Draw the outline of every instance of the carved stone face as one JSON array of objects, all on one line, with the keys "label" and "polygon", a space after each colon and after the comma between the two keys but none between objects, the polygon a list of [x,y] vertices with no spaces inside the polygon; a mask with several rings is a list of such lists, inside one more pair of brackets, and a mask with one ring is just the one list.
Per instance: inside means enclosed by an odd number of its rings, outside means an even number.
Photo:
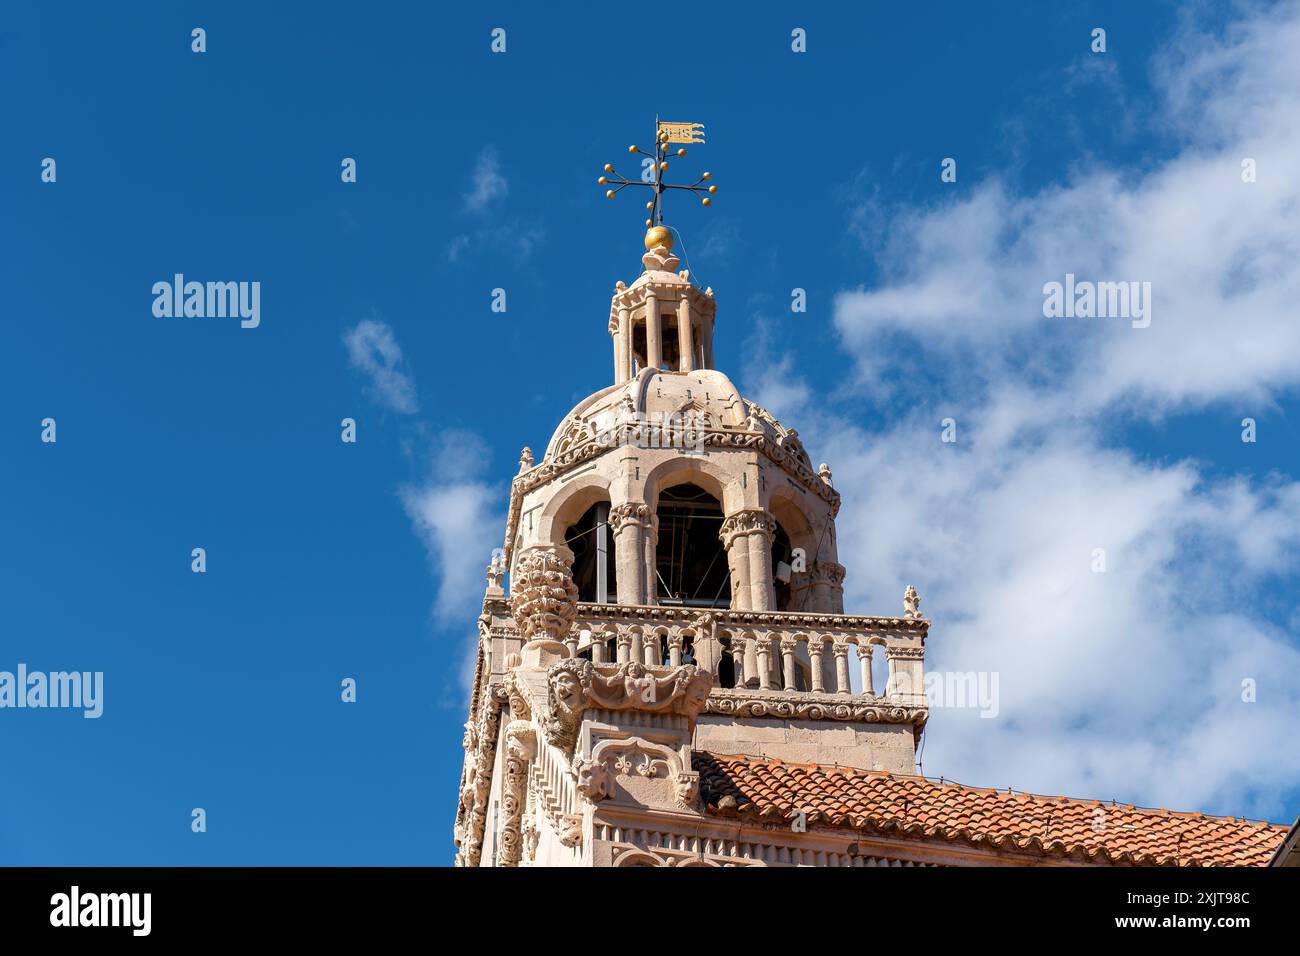
[{"label": "carved stone face", "polygon": [[693,707],[702,707],[707,700],[711,689],[711,685],[709,681],[697,678],[688,683],[685,696],[688,704]]},{"label": "carved stone face", "polygon": [[581,708],[581,685],[576,675],[568,670],[560,670],[551,676],[551,689],[557,709],[567,713],[573,713]]}]

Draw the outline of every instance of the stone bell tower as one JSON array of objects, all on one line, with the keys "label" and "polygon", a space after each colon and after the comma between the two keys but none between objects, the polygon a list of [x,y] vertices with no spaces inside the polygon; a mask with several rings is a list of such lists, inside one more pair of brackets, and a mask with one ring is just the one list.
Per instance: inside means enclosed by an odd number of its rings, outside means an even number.
[{"label": "stone bell tower", "polygon": [[[841,502],[826,464],[815,470],[798,434],[742,395],[714,363],[715,298],[679,269],[672,232],[662,225],[662,194],[669,188],[695,189],[707,201],[717,187],[670,187],[658,173],[640,276],[613,289],[608,326],[613,343],[613,383],[580,401],[560,422],[539,461],[525,447],[511,492],[504,542],[488,570],[456,828],[459,865],[620,865],[647,853],[660,862],[675,851],[642,848],[627,832],[657,833],[660,843],[673,844],[674,834],[706,832],[696,764],[710,755],[742,755],[912,774],[917,740],[928,716],[922,682],[927,623],[910,588],[900,617],[846,616],[834,521]],[[688,142],[678,124],[658,124],[653,161],[666,169],[670,143]],[[718,860],[743,851],[714,847]],[[601,177],[624,188],[637,182]]]}]

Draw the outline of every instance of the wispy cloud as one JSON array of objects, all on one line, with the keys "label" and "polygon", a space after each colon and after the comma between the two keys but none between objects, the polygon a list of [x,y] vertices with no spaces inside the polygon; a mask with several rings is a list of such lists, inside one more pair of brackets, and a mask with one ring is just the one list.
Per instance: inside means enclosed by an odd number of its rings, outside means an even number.
[{"label": "wispy cloud", "polygon": [[477,213],[484,211],[494,200],[503,199],[509,192],[509,181],[501,174],[498,156],[494,146],[485,146],[480,152],[471,177],[472,187],[463,197],[464,206],[469,211]]},{"label": "wispy cloud", "polygon": [[509,193],[509,182],[502,171],[497,151],[490,144],[481,150],[470,176],[470,188],[462,197],[464,211],[476,224],[465,232],[453,236],[446,247],[447,261],[454,263],[463,261],[478,253],[486,251],[511,257],[517,265],[528,262],[545,235],[538,223],[507,214],[503,209],[502,202]]},{"label": "wispy cloud", "polygon": [[[485,585],[485,570],[493,548],[501,546],[499,537],[505,518],[500,488],[486,480],[489,455],[484,441],[472,432],[449,429],[437,436],[427,462],[427,477],[422,481],[401,487],[399,493],[404,509],[427,552],[439,586],[433,612],[437,627],[460,632],[478,615]],[[470,684],[474,661],[473,644],[467,644],[461,662],[460,673],[462,689]]]},{"label": "wispy cloud", "polygon": [[364,319],[346,333],[343,339],[347,349],[350,364],[368,378],[368,390],[373,398],[382,405],[403,414],[412,414],[418,410],[415,384],[405,370],[400,347],[390,326],[377,319]]}]

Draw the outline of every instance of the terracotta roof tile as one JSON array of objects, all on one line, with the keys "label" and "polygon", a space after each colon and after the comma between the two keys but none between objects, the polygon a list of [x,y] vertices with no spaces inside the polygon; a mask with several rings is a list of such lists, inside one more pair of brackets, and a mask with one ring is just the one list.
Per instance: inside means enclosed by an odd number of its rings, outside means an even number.
[{"label": "terracotta roof tile", "polygon": [[701,773],[701,790],[708,812],[717,815],[735,814],[766,820],[793,820],[798,809],[805,812],[808,824],[846,827],[899,836],[933,839],[1089,862],[1165,866],[1265,866],[1289,830],[1285,825],[1113,804],[1096,801],[982,789],[923,777],[696,751],[693,766]]}]

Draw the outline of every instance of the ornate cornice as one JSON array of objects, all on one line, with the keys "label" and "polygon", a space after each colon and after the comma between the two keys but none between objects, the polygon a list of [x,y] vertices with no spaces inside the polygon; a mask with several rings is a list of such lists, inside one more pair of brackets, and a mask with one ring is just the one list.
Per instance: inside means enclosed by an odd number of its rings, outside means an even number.
[{"label": "ornate cornice", "polygon": [[[923,618],[912,619],[900,617],[869,616],[810,612],[758,611],[735,609],[713,609],[708,612],[712,626],[723,629],[731,627],[809,632],[810,636],[835,631],[926,635],[930,622]],[[659,623],[680,626],[697,626],[702,616],[698,609],[667,606],[578,603],[578,618],[583,621],[624,621],[629,624]]]},{"label": "ornate cornice", "polygon": [[894,706],[884,698],[858,696],[848,700],[842,695],[801,692],[759,691],[714,688],[705,706],[705,713],[739,717],[848,721],[923,725],[928,717],[928,708],[924,706]]}]

